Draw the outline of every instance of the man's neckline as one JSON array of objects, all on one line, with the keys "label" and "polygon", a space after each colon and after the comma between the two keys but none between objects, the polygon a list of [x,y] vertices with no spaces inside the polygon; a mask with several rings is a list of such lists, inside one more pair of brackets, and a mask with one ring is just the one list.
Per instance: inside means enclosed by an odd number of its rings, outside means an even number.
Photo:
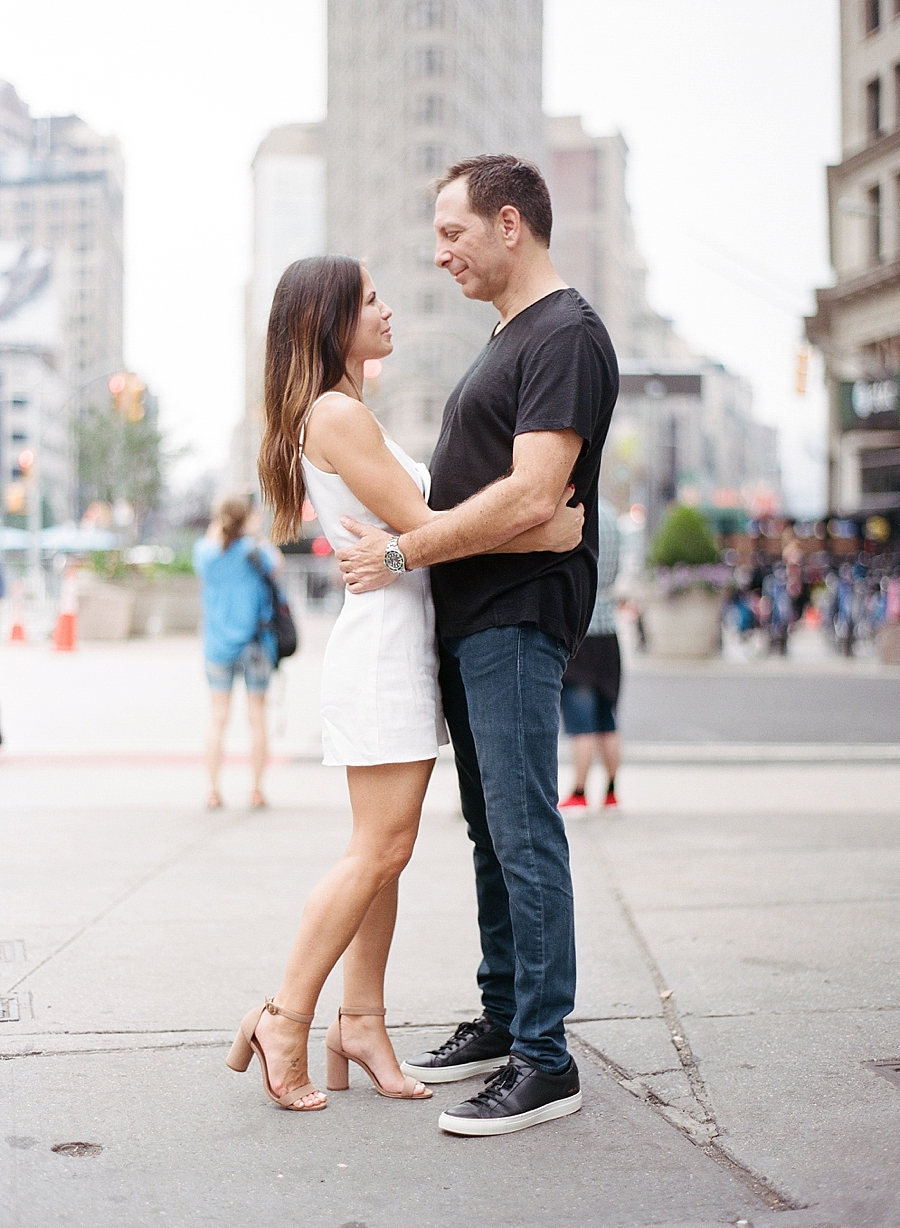
[{"label": "man's neckline", "polygon": [[563,286],[550,291],[525,307],[514,315],[504,325],[499,321],[492,332],[490,338],[492,340],[498,337],[515,321],[519,319],[533,308],[544,302],[554,295],[564,293],[574,289],[570,286]]}]

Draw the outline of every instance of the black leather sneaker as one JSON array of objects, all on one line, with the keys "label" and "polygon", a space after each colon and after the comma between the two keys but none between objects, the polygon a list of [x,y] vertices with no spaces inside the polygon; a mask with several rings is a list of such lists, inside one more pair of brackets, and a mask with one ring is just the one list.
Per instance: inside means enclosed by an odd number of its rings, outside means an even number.
[{"label": "black leather sneaker", "polygon": [[410,1061],[401,1062],[400,1068],[402,1072],[425,1083],[441,1083],[457,1081],[492,1071],[506,1064],[513,1041],[511,1034],[485,1014],[478,1019],[460,1024],[451,1038],[435,1050],[421,1054]]},{"label": "black leather sneaker", "polygon": [[441,1129],[451,1133],[469,1136],[481,1136],[507,1134],[574,1113],[581,1109],[582,1099],[577,1065],[571,1057],[568,1067],[560,1074],[547,1074],[520,1054],[512,1054],[507,1065],[487,1078],[485,1089],[473,1098],[441,1114],[438,1125]]}]

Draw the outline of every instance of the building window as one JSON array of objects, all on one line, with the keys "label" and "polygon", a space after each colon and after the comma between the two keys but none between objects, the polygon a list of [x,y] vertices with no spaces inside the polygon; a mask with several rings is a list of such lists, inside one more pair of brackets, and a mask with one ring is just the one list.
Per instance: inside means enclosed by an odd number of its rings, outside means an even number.
[{"label": "building window", "polygon": [[416,118],[418,122],[426,124],[437,124],[442,123],[445,117],[445,99],[439,95],[426,95],[419,98],[416,107]]},{"label": "building window", "polygon": [[881,78],[875,78],[866,85],[866,113],[867,135],[870,140],[878,139],[882,133],[881,86]]},{"label": "building window", "polygon": [[870,263],[875,264],[880,263],[883,257],[882,193],[880,185],[876,184],[867,191],[867,217],[869,233],[869,255]]},{"label": "building window", "polygon": [[407,11],[408,24],[414,28],[423,29],[432,29],[441,28],[444,23],[444,0],[414,0],[410,4]]},{"label": "building window", "polygon": [[442,49],[434,47],[418,48],[415,54],[415,67],[417,75],[421,77],[437,77],[442,75],[444,70],[444,54]]},{"label": "building window", "polygon": [[870,34],[878,30],[881,23],[880,0],[863,0],[865,27],[866,33]]},{"label": "building window", "polygon": [[443,152],[441,147],[437,145],[427,145],[416,148],[414,156],[416,170],[433,173],[443,168]]}]

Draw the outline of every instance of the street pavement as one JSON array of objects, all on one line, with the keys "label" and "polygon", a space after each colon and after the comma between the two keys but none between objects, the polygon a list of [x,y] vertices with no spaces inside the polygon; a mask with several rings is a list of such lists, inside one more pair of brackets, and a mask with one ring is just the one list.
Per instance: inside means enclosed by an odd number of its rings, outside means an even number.
[{"label": "street pavement", "polygon": [[[85,646],[68,656],[38,645],[0,646],[0,1004],[0,1223],[6,1228],[143,1228],[148,1224],[236,1226],[256,1222],[323,1228],[704,1228],[732,1223],[765,1228],[897,1228],[900,1223],[900,841],[900,759],[895,725],[900,673],[869,661],[719,662],[691,667],[633,662],[624,713],[633,748],[620,780],[622,810],[568,821],[577,900],[580,986],[569,1034],[586,1090],[581,1114],[509,1137],[466,1140],[440,1134],[436,1116],[481,1083],[440,1086],[427,1104],[384,1101],[353,1067],[350,1092],[333,1094],[324,1114],[286,1114],[263,1097],[255,1062],[246,1076],[228,1071],[223,1061],[241,1015],[275,989],[305,894],[344,847],[350,820],[342,772],[317,764],[316,684],[327,619],[307,617],[303,652],[288,663],[272,708],[274,758],[266,812],[251,812],[240,696],[224,785],[227,809],[206,813],[201,754],[207,703],[197,643],[191,638]],[[402,883],[397,937],[389,971],[388,1022],[401,1056],[432,1046],[479,1009],[474,974],[478,957],[470,854],[448,756],[437,763],[416,852]],[[324,1079],[323,1032],[341,1000],[337,975],[325,987],[313,1032],[312,1077]],[[52,1148],[90,1143],[84,1155]]]}]

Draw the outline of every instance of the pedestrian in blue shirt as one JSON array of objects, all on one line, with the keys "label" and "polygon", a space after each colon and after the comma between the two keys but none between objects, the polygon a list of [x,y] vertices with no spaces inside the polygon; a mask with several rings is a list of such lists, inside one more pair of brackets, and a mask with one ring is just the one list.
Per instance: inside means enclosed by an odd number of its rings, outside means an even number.
[{"label": "pedestrian in blue shirt", "polygon": [[219,786],[224,734],[230,714],[231,694],[236,674],[242,673],[247,692],[253,783],[250,805],[256,809],[266,805],[261,783],[268,759],[265,704],[268,685],[277,663],[277,645],[271,625],[273,613],[270,591],[260,572],[260,568],[272,576],[281,568],[282,556],[272,545],[259,543],[252,533],[257,519],[247,500],[233,496],[221,502],[204,538],[194,544],[193,567],[202,581],[205,667],[212,700],[211,724],[207,748],[207,766],[211,784],[207,807],[213,810],[223,805]]}]

